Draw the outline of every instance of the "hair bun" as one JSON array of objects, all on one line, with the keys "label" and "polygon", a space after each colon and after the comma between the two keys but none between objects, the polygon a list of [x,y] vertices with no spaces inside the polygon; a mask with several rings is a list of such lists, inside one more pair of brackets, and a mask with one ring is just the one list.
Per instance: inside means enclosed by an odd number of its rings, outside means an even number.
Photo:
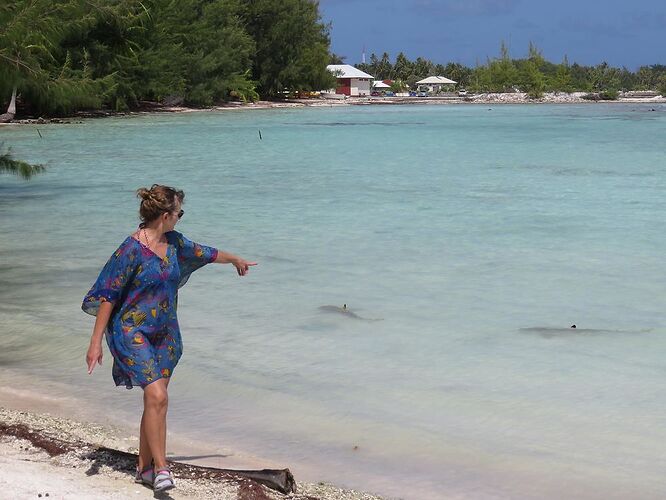
[{"label": "hair bun", "polygon": [[150,198],[151,196],[151,192],[149,189],[143,188],[139,188],[137,191],[137,197],[141,198],[144,201]]},{"label": "hair bun", "polygon": [[154,220],[166,212],[174,212],[178,206],[177,203],[182,203],[184,199],[184,192],[171,187],[157,184],[153,184],[150,189],[144,187],[137,189],[136,193],[137,197],[141,199],[140,210],[139,210],[142,223],[146,223]]}]

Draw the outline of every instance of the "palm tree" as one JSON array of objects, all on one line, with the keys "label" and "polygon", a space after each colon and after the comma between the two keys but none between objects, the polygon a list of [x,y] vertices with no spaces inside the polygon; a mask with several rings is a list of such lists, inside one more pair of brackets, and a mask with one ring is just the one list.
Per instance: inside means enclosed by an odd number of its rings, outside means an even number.
[{"label": "palm tree", "polygon": [[14,119],[16,112],[16,87],[14,87],[11,100],[6,113],[0,115],[0,123],[5,123],[9,122]]},{"label": "palm tree", "polygon": [[7,173],[17,175],[26,180],[29,179],[36,174],[44,171],[45,167],[39,164],[33,165],[21,160],[14,159],[9,148],[5,151],[1,150],[4,148],[0,144],[0,173]]}]

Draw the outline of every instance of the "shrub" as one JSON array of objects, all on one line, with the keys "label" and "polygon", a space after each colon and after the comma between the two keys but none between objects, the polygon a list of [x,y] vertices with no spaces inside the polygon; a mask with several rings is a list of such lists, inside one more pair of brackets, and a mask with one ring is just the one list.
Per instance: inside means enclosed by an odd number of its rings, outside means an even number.
[{"label": "shrub", "polygon": [[599,94],[600,99],[603,100],[617,100],[619,96],[619,92],[617,90],[613,89],[606,89],[608,90],[601,91]]},{"label": "shrub", "polygon": [[666,98],[666,75],[662,75],[660,78],[658,85],[657,90],[661,95],[661,96]]}]

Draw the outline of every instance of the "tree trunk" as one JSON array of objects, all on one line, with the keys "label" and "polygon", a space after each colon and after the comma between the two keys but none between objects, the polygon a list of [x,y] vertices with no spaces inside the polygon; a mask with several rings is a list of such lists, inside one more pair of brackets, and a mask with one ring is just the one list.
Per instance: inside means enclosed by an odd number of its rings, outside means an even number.
[{"label": "tree trunk", "polygon": [[5,123],[9,122],[14,119],[16,112],[16,94],[17,90],[16,85],[13,90],[12,97],[6,113],[1,115],[0,116],[0,123]]}]

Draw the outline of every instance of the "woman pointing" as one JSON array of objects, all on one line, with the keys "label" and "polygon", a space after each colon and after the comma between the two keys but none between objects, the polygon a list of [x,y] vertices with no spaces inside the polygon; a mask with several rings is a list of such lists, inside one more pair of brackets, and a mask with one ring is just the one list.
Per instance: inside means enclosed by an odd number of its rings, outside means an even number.
[{"label": "woman pointing", "polygon": [[139,189],[141,223],[136,231],[128,237],[111,256],[83,301],[82,310],[97,317],[86,357],[89,375],[97,363],[102,364],[102,339],[104,333],[113,359],[113,378],[117,386],[124,385],[129,389],[137,385],[144,390],[144,407],[140,429],[140,443],[136,482],[151,485],[155,491],[164,491],[174,487],[175,483],[166,461],[166,419],[168,403],[168,384],[182,353],[182,341],[176,313],[178,288],[185,284],[192,272],[209,263],[232,263],[240,276],[245,276],[256,263],[192,241],[173,229],[185,212],[181,209],[184,198],[183,191],[156,184],[149,189]]}]

